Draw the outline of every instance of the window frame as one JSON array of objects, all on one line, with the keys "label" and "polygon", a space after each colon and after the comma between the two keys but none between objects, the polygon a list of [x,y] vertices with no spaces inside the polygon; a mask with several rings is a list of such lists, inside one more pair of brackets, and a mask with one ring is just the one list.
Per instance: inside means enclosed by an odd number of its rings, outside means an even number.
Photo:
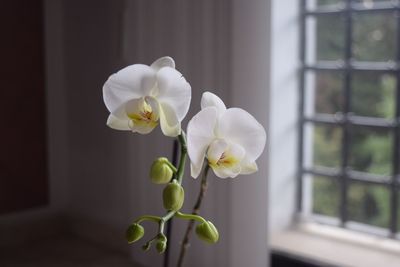
[{"label": "window frame", "polygon": [[[300,52],[299,106],[298,165],[297,202],[297,210],[298,214],[304,214],[304,185],[304,175],[319,175],[335,179],[339,182],[340,197],[339,214],[340,226],[347,229],[350,221],[347,212],[348,192],[349,182],[355,181],[364,184],[376,184],[385,186],[390,189],[390,208],[389,237],[395,238],[398,233],[398,214],[400,179],[400,63],[400,3],[378,3],[368,9],[350,0],[344,0],[342,6],[329,6],[312,10],[307,9],[307,0],[300,0]],[[397,16],[397,25],[396,34],[397,48],[395,62],[357,62],[352,59],[353,14],[363,13],[366,12],[395,12]],[[396,78],[396,90],[395,117],[391,119],[358,116],[351,114],[351,88],[352,76],[354,72],[369,72],[392,73]],[[391,176],[384,176],[354,171],[349,168],[350,131],[353,126],[360,127],[385,129],[393,133],[392,172]],[[307,33],[306,20],[310,17],[330,16],[331,15],[342,15],[345,20],[345,36],[343,61],[317,61],[313,64],[307,64],[306,59],[307,48],[306,43]],[[341,114],[330,115],[326,114],[317,114],[307,117],[305,103],[306,99],[306,75],[309,71],[314,72],[323,71],[342,72],[344,77],[343,88],[343,110]],[[304,167],[305,135],[305,128],[306,124],[319,125],[328,125],[341,127],[343,133],[341,147],[341,163],[339,169],[309,168]]]}]

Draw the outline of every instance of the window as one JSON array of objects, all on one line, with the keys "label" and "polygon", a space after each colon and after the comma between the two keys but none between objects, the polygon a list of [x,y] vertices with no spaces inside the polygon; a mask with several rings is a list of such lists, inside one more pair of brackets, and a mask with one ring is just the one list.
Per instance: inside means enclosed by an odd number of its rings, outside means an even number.
[{"label": "window", "polygon": [[400,236],[400,145],[400,1],[364,0],[301,0],[301,7],[300,56],[301,60],[300,99],[299,156],[298,211],[308,219],[318,222],[384,235],[395,238]]}]

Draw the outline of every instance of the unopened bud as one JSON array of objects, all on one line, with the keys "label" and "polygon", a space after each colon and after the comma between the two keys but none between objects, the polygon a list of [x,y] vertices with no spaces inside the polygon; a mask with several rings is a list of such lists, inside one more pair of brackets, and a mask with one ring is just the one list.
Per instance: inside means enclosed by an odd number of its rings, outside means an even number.
[{"label": "unopened bud", "polygon": [[169,183],[174,173],[173,167],[171,163],[169,162],[167,158],[163,157],[161,157],[156,160],[153,163],[150,170],[150,177],[152,182],[156,184],[164,184]]},{"label": "unopened bud", "polygon": [[182,186],[175,180],[172,181],[174,182],[169,183],[165,188],[163,192],[163,201],[164,207],[166,210],[170,210],[177,211],[181,208],[184,202],[184,190]]},{"label": "unopened bud", "polygon": [[204,241],[208,243],[212,244],[217,242],[219,238],[219,234],[218,231],[212,222],[208,221],[197,225],[196,228],[196,233],[199,238]]},{"label": "unopened bud", "polygon": [[142,246],[142,250],[147,251],[149,250],[151,246],[151,242],[148,242]]},{"label": "unopened bud", "polygon": [[165,235],[164,234],[160,234],[157,240],[156,247],[157,250],[160,254],[165,252],[165,251],[167,247],[167,239]]},{"label": "unopened bud", "polygon": [[140,225],[137,223],[133,223],[133,224],[129,226],[126,232],[126,238],[129,244],[137,241],[143,237],[144,233],[144,228]]}]

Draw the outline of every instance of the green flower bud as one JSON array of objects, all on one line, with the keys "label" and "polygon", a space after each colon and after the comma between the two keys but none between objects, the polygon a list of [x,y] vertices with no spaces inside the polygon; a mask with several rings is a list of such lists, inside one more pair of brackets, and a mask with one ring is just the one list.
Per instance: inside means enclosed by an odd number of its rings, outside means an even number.
[{"label": "green flower bud", "polygon": [[163,201],[164,207],[166,210],[170,210],[177,211],[181,208],[184,202],[184,190],[182,186],[175,180],[172,181],[174,182],[169,183],[165,188],[163,192]]},{"label": "green flower bud", "polygon": [[126,232],[126,238],[129,244],[137,241],[143,237],[144,233],[144,228],[140,225],[137,223],[133,223],[133,224],[129,226]]},{"label": "green flower bud", "polygon": [[208,221],[207,222],[199,224],[196,227],[196,233],[199,238],[204,241],[208,243],[212,244],[217,242],[219,238],[219,234],[218,231],[212,222]]},{"label": "green flower bud", "polygon": [[168,159],[164,157],[161,157],[156,160],[153,163],[150,170],[150,177],[152,182],[156,184],[164,184],[169,183],[173,175],[176,170],[173,166],[168,160]]},{"label": "green flower bud", "polygon": [[167,248],[167,237],[163,234],[159,234],[159,236],[157,240],[156,247],[157,250],[159,254],[164,253]]},{"label": "green flower bud", "polygon": [[148,242],[142,246],[142,250],[144,251],[148,251],[149,250],[151,246],[151,242]]}]

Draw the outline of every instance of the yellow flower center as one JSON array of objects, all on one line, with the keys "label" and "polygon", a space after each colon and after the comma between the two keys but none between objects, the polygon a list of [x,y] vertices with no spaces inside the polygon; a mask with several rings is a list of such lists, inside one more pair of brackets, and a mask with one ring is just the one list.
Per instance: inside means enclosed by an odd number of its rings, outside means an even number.
[{"label": "yellow flower center", "polygon": [[217,161],[209,159],[209,163],[211,167],[215,168],[219,168],[223,167],[225,168],[229,168],[237,164],[239,161],[238,159],[231,155],[227,155],[224,151],[221,156]]},{"label": "yellow flower center", "polygon": [[144,100],[139,104],[139,110],[136,112],[132,113],[128,113],[127,115],[131,120],[133,124],[134,125],[138,126],[142,126],[154,128],[158,125],[158,118],[153,111],[152,107]]}]

